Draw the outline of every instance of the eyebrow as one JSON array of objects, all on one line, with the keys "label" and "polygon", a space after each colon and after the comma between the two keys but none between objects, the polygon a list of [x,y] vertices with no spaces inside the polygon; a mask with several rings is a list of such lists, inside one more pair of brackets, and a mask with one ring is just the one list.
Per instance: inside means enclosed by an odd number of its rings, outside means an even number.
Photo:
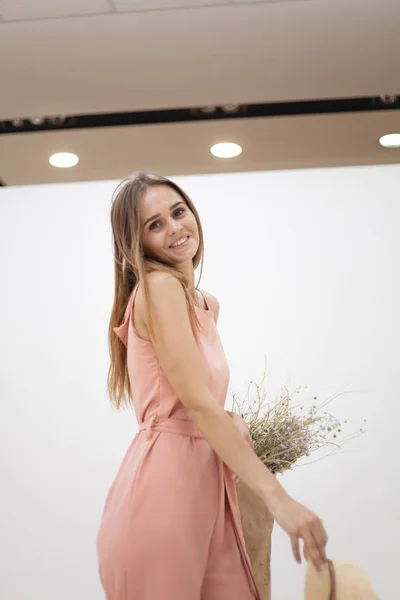
[{"label": "eyebrow", "polygon": [[[147,219],[144,224],[143,227],[145,227],[147,223],[155,219],[160,217],[162,215],[159,213]],[[177,202],[170,207],[170,211],[171,211],[179,205],[182,204],[186,204],[181,200]]]}]

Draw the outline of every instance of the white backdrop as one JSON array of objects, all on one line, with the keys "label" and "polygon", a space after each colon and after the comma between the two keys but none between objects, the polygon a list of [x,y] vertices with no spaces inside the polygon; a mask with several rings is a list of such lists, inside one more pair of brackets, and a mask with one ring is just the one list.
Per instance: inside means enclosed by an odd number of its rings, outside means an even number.
[{"label": "white backdrop", "polygon": [[[259,380],[267,357],[267,390],[272,400],[285,384],[291,390],[308,385],[298,400],[340,394],[329,407],[333,414],[348,421],[348,434],[366,425],[369,433],[351,442],[342,453],[287,473],[280,479],[293,496],[323,516],[330,537],[329,553],[332,558],[356,562],[366,569],[381,598],[392,598],[398,589],[399,489],[399,465],[396,428],[400,418],[399,399],[400,290],[398,260],[400,255],[398,186],[400,166],[391,166],[180,177],[175,178],[194,199],[204,224],[206,247],[205,266],[201,286],[218,297],[221,305],[219,328],[231,368],[231,391],[243,393],[251,379]],[[122,458],[137,429],[133,413],[112,410],[104,391],[108,366],[107,329],[113,290],[111,239],[109,220],[110,199],[117,182],[100,182],[0,189],[0,322],[1,430],[0,597],[9,600],[101,600],[103,595],[97,573],[95,541],[105,498]],[[295,564],[286,535],[276,528],[273,535],[272,584],[273,600],[301,600],[304,568]]]}]

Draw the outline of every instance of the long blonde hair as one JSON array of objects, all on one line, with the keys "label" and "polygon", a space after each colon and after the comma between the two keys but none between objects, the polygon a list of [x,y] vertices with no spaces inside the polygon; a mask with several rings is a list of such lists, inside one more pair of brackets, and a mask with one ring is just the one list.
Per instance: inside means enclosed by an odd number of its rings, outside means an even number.
[{"label": "long blonde hair", "polygon": [[171,264],[167,264],[145,255],[141,242],[141,229],[139,209],[139,201],[150,186],[167,185],[179,194],[195,217],[199,234],[199,247],[193,259],[194,270],[201,263],[200,279],[202,271],[204,256],[204,239],[199,215],[191,199],[178,185],[165,177],[140,172],[121,182],[113,194],[111,213],[111,219],[114,253],[114,269],[115,279],[114,300],[109,324],[108,335],[110,362],[107,380],[107,389],[111,402],[119,410],[122,406],[133,407],[133,401],[127,367],[127,349],[112,329],[121,325],[130,295],[138,282],[142,284],[146,310],[147,323],[151,336],[155,336],[150,307],[151,303],[146,274],[156,270],[162,271],[173,275],[179,279],[184,290],[188,307],[189,317],[193,327],[197,329],[201,328],[195,309],[194,300],[189,292],[187,278]]}]

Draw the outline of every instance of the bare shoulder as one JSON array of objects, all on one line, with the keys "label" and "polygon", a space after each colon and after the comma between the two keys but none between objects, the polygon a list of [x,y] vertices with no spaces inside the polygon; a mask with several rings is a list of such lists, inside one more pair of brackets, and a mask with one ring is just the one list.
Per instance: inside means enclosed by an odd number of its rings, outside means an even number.
[{"label": "bare shoulder", "polygon": [[[160,271],[153,271],[147,275],[147,280],[151,301],[153,305],[158,307],[176,302],[181,305],[185,297],[183,288],[178,278],[168,273]],[[139,288],[137,294],[137,301],[138,305],[144,307],[144,292],[142,287],[139,283]]]},{"label": "bare shoulder", "polygon": [[[175,306],[175,313],[177,308],[181,307],[183,312],[186,306],[185,295],[180,281],[172,275],[161,271],[155,271],[147,274],[147,280],[153,309],[155,308],[157,314],[167,320],[171,317],[171,308]],[[147,325],[147,317],[145,307],[145,299],[142,285],[139,285],[135,301],[134,320],[134,324],[140,336],[146,340],[150,339],[149,331]]]},{"label": "bare shoulder", "polygon": [[202,290],[206,297],[209,304],[209,306],[214,315],[215,322],[217,322],[219,314],[220,305],[218,300],[215,296],[210,293],[205,291],[206,290]]}]

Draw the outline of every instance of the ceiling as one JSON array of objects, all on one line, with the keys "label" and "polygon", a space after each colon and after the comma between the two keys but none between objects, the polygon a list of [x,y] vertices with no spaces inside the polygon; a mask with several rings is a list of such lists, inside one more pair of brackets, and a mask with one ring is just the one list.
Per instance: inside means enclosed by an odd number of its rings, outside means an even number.
[{"label": "ceiling", "polygon": [[[377,96],[400,93],[400,0],[274,0],[257,2],[249,0],[29,0],[0,0],[0,120],[56,115],[82,115],[227,105]],[[400,110],[381,110],[351,113],[345,112],[123,126],[0,134],[0,177],[6,185],[17,185],[121,178],[139,168],[167,175],[392,163],[400,163],[400,149],[381,149],[376,140],[385,133],[400,132]],[[217,141],[235,141],[242,145],[244,153],[233,159],[220,160],[211,155],[208,148]],[[48,158],[55,151],[74,151],[81,159],[73,169],[57,169],[49,165]]]}]

